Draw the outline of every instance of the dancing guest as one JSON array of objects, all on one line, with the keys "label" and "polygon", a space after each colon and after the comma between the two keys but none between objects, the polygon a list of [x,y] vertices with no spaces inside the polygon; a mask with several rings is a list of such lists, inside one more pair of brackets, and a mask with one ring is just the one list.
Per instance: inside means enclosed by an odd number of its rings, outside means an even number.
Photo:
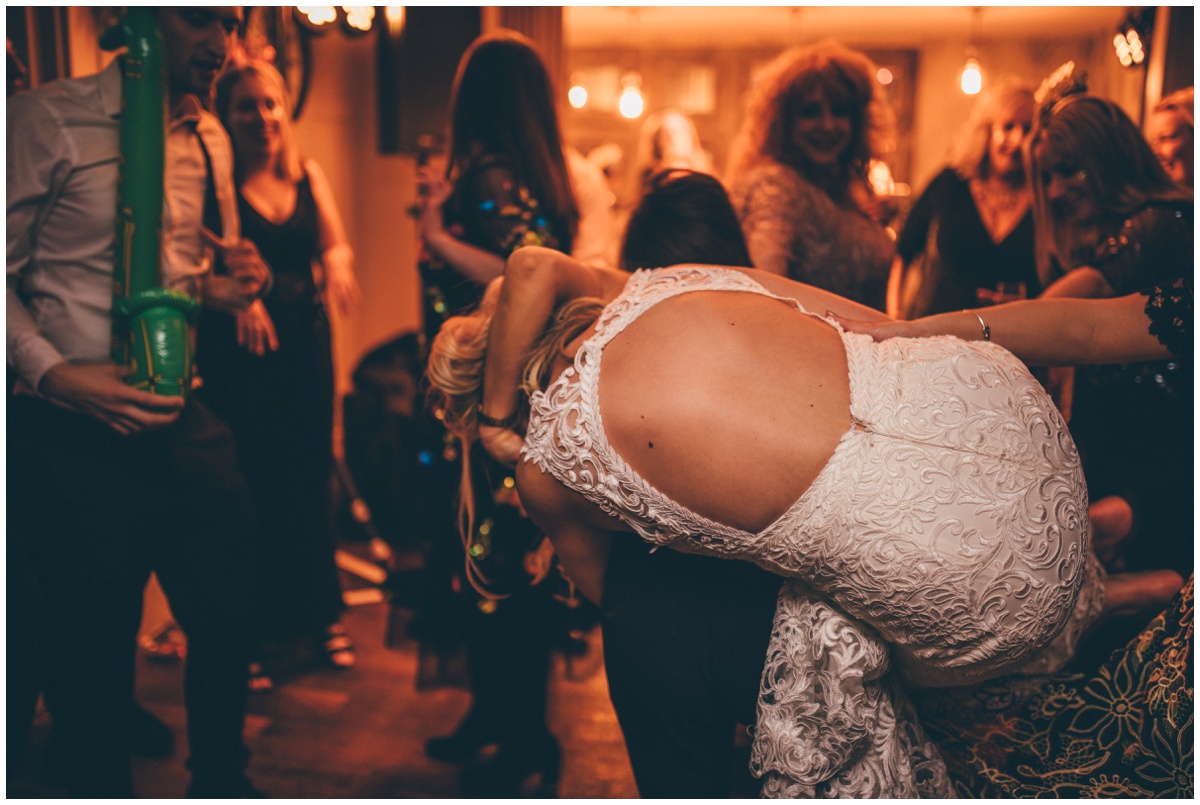
[{"label": "dancing guest", "polygon": [[[428,373],[449,426],[511,460],[525,446],[516,481],[526,507],[551,536],[562,565],[587,598],[602,597],[605,560],[613,543],[635,533],[652,544],[750,561],[796,580],[781,595],[760,701],[753,762],[767,793],[778,795],[905,795],[946,793],[945,775],[887,665],[916,685],[964,684],[1009,672],[1054,669],[1069,657],[1075,640],[1101,608],[1103,572],[1087,550],[1086,499],[1076,456],[1057,410],[1016,359],[1001,350],[947,339],[929,343],[920,354],[899,344],[879,352],[868,338],[844,334],[806,309],[870,317],[880,315],[833,295],[762,272],[690,265],[629,275],[590,270],[555,252],[528,248],[510,258],[506,283],[473,314],[446,322],[434,348]],[[479,415],[520,411],[519,376],[531,395],[527,434],[481,424]],[[921,411],[953,401],[947,416],[924,417]],[[899,460],[917,477],[880,471]],[[1055,526],[1048,531],[1038,512],[1055,511]],[[934,568],[924,558],[935,548],[942,560]],[[982,509],[971,502],[982,495],[996,504]],[[1007,378],[1003,384],[977,382],[986,375]],[[1045,550],[1062,559],[1044,564]],[[931,370],[945,361],[955,372]]]},{"label": "dancing guest", "polygon": [[[450,158],[445,177],[426,169],[421,178],[428,189],[420,223],[427,259],[421,262],[425,335],[431,341],[446,317],[477,305],[488,282],[502,273],[507,256],[521,245],[536,244],[571,250],[579,219],[562,145],[549,74],[531,41],[513,31],[500,31],[478,38],[462,57],[452,92]],[[457,446],[452,439],[439,460],[455,464],[459,450],[470,451],[476,461],[475,494],[469,501],[482,528],[468,535],[468,544],[459,548],[452,489],[444,500],[444,532],[438,535],[445,559],[435,558],[430,563],[449,565],[441,587],[457,589],[456,600],[423,607],[424,632],[442,639],[454,626],[448,611],[461,612],[472,698],[471,709],[453,733],[428,740],[425,753],[436,760],[472,764],[459,776],[465,793],[514,794],[526,779],[539,773],[543,787],[552,788],[557,782],[562,752],[546,724],[547,683],[556,609],[549,583],[540,583],[548,550],[540,530],[518,510],[510,472],[469,442]],[[463,565],[462,547],[479,562]],[[489,759],[480,756],[488,745],[499,746]]]},{"label": "dancing guest", "polygon": [[911,318],[970,307],[1005,296],[1037,295],[1040,290],[1034,257],[1032,198],[1024,168],[1021,148],[1033,122],[1033,89],[1011,81],[1001,81],[980,95],[956,142],[949,165],[930,184],[914,205],[898,238],[888,290],[888,314],[895,318]]},{"label": "dancing guest", "polygon": [[[748,749],[737,744],[738,725],[753,726],[759,688],[781,579],[753,564],[655,549],[639,540],[616,540],[608,557],[601,606],[605,669],[609,692],[623,735],[640,797],[724,798],[755,791],[748,763]],[[669,170],[646,179],[645,194],[630,218],[621,252],[623,267],[629,270],[688,263],[750,266],[750,260],[740,226],[722,184],[711,175],[684,170]]]},{"label": "dancing guest", "polygon": [[[245,235],[254,241],[275,271],[271,290],[235,317],[206,316],[200,323],[197,354],[205,401],[230,425],[258,513],[261,539],[257,543],[260,639],[270,644],[298,640],[313,640],[323,661],[331,668],[348,669],[356,663],[356,653],[339,619],[343,607],[329,510],[334,388],[328,306],[349,314],[359,299],[351,250],[327,180],[315,160],[298,157],[292,139],[289,107],[282,77],[268,62],[250,61],[228,70],[217,83],[216,109],[233,142],[238,206]],[[251,668],[250,688],[263,691],[273,683],[258,661]]]},{"label": "dancing guest", "polygon": [[1194,87],[1189,87],[1170,94],[1155,105],[1146,127],[1146,136],[1152,148],[1170,177],[1175,181],[1189,188],[1194,187]]},{"label": "dancing guest", "polygon": [[[1112,102],[1080,92],[1083,84],[1073,72],[1064,71],[1046,85],[1031,145],[1037,226],[1039,274],[1048,280],[1057,271],[1067,271],[1044,291],[1046,297],[1102,297],[1125,296],[1193,274],[1193,193],[1170,179],[1130,118]],[[1186,576],[1192,569],[1193,454],[1190,436],[1193,418],[1193,363],[1188,359],[1077,369],[1070,427],[1082,454],[1092,500],[1116,495],[1128,502],[1132,513],[1132,535],[1125,545],[1123,561],[1129,569],[1150,569],[1165,563]]]},{"label": "dancing guest", "polygon": [[[252,505],[228,429],[198,398],[157,396],[123,383],[126,370],[111,363],[113,260],[119,177],[123,56],[97,75],[57,81],[7,99],[7,360],[19,378],[7,411],[9,472],[7,493],[9,538],[20,540],[32,577],[28,586],[44,593],[47,632],[44,686],[69,797],[133,797],[130,706],[135,670],[134,644],[146,579],[154,569],[189,642],[184,698],[187,709],[189,796],[204,798],[258,796],[245,774],[248,755],[243,736],[250,631],[246,616],[251,585],[247,571]],[[271,273],[251,241],[241,238],[232,189],[232,160],[227,135],[202,106],[243,22],[240,7],[161,7],[154,12],[164,49],[166,91],[165,178],[161,265],[164,285],[230,311],[245,306],[262,290]],[[219,238],[205,238],[201,218],[207,188],[215,188]],[[216,277],[211,270],[215,258],[225,263],[229,276]]]},{"label": "dancing guest", "polygon": [[890,112],[877,85],[875,67],[865,55],[829,41],[787,51],[766,67],[750,93],[744,124],[731,150],[727,182],[756,267],[819,287],[883,311],[894,244],[881,223],[887,207],[873,192],[867,180],[869,161],[879,155],[890,126]]}]

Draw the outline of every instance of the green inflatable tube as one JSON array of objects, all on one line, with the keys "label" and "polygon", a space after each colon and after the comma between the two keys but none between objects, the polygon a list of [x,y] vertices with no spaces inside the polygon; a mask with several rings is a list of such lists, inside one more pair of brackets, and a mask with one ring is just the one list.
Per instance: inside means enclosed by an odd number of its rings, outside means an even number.
[{"label": "green inflatable tube", "polygon": [[106,33],[100,42],[105,49],[128,48],[122,62],[122,112],[120,126],[121,163],[117,197],[117,221],[112,310],[113,334],[111,354],[114,361],[130,369],[126,382],[135,387],[164,396],[187,396],[192,382],[192,335],[190,326],[195,320],[200,304],[188,294],[160,287],[161,224],[164,186],[166,98],[163,44],[152,10],[145,7],[130,7],[117,25]]}]

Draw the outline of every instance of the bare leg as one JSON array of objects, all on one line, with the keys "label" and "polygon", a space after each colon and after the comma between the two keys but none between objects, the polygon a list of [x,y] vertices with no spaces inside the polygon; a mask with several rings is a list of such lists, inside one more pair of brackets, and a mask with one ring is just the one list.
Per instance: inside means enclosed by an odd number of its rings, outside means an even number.
[{"label": "bare leg", "polygon": [[1107,568],[1119,556],[1124,542],[1130,535],[1133,523],[1133,513],[1129,503],[1119,496],[1109,496],[1094,502],[1089,508],[1089,517],[1092,526],[1093,540],[1093,549],[1096,555]]}]

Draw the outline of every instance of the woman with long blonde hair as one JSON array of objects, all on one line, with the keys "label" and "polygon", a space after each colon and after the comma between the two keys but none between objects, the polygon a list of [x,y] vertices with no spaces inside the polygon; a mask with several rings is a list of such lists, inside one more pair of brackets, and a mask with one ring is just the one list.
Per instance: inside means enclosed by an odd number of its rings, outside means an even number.
[{"label": "woman with long blonde hair", "polygon": [[[204,382],[201,395],[230,426],[259,516],[260,639],[277,644],[298,639],[314,641],[317,655],[331,668],[347,669],[356,665],[356,652],[340,621],[342,601],[329,513],[334,393],[330,309],[348,315],[361,298],[353,269],[353,254],[328,181],[315,160],[298,156],[292,138],[290,108],[282,77],[270,63],[252,60],[230,68],[217,82],[216,109],[233,142],[239,211],[245,236],[254,241],[274,272],[271,290],[235,317],[205,316],[198,329],[197,363]],[[251,669],[251,689],[264,690],[273,682],[257,662]]]},{"label": "woman with long blonde hair", "polygon": [[1037,296],[1041,289],[1035,264],[1032,195],[1023,160],[1023,145],[1033,123],[1033,89],[1013,80],[1001,80],[980,95],[957,139],[948,165],[929,185],[915,203],[898,238],[888,290],[888,315],[904,319],[1005,300],[997,297]]}]

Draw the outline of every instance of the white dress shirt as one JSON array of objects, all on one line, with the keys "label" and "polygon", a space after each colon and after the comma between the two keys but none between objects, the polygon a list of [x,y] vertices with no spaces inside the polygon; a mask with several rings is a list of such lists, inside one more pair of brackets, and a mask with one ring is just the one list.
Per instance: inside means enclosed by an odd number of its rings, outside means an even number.
[{"label": "white dress shirt", "polygon": [[[17,371],[25,391],[35,390],[47,370],[60,362],[95,363],[109,361],[118,172],[121,83],[120,64],[116,61],[98,75],[59,81],[7,99],[7,239],[6,346],[8,363]],[[211,268],[212,253],[200,236],[206,184],[206,149],[212,165],[215,191],[225,239],[239,238],[231,143],[216,118],[203,110],[195,96],[187,96],[173,111],[167,132],[162,243],[162,285],[198,296],[201,277]]]}]

